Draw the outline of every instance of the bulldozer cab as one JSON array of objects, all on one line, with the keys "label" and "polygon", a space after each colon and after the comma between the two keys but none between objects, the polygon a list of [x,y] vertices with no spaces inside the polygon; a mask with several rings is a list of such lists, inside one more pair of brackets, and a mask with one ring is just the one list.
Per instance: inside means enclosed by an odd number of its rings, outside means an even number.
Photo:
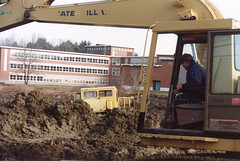
[{"label": "bulldozer cab", "polygon": [[[181,69],[181,65],[180,58],[183,53],[187,52],[192,54],[193,58],[207,70],[206,82],[204,91],[204,98],[194,101],[184,101],[176,107],[177,122],[178,126],[173,129],[155,128],[145,127],[144,122],[147,110],[147,101],[149,96],[150,86],[147,81],[149,81],[151,77],[151,66],[147,71],[143,95],[138,123],[138,131],[142,141],[145,145],[169,146],[173,147],[192,148],[203,149],[222,150],[240,152],[240,67],[240,36],[239,23],[234,24],[234,20],[228,25],[224,26],[225,21],[223,22],[217,27],[212,27],[217,24],[212,24],[210,29],[204,28],[205,25],[196,27],[196,30],[192,30],[192,32],[183,32],[184,29],[179,29],[179,32],[174,32],[178,36],[176,51],[174,57],[174,64],[172,74],[171,84],[169,92],[168,105],[170,105],[174,99],[172,96],[172,91],[176,88],[177,84],[185,82],[184,70]],[[151,57],[155,52],[158,35],[162,33],[163,27],[156,27],[153,32],[149,63],[151,64]],[[193,125],[192,128],[185,128],[185,125]],[[200,125],[195,123],[202,123]]]}]

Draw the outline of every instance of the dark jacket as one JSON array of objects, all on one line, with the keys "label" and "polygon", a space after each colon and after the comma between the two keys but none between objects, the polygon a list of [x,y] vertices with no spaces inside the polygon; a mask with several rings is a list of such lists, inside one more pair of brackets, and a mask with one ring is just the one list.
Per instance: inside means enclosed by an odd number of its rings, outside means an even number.
[{"label": "dark jacket", "polygon": [[198,63],[192,62],[194,63],[190,64],[187,70],[186,83],[182,85],[182,90],[183,92],[196,93],[200,94],[204,93],[205,89],[206,74],[206,70],[200,65]]}]

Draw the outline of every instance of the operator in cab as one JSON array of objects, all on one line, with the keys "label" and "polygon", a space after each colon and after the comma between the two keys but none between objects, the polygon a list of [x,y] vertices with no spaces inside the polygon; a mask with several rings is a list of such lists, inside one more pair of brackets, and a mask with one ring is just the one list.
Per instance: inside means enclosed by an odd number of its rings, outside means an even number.
[{"label": "operator in cab", "polygon": [[185,53],[180,57],[180,61],[184,69],[187,70],[186,77],[186,83],[182,84],[178,84],[175,90],[173,90],[172,95],[174,98],[170,107],[168,107],[167,112],[165,118],[161,123],[160,125],[164,128],[172,128],[176,127],[177,122],[176,117],[177,119],[176,112],[176,107],[178,104],[187,103],[200,103],[205,100],[204,99],[206,75],[206,70],[200,65],[194,61],[193,57],[189,54]]}]

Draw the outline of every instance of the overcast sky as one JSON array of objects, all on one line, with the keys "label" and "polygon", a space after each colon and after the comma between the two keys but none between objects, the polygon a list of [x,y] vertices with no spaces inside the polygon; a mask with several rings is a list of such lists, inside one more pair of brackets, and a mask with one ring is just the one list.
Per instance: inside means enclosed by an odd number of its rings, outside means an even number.
[{"label": "overcast sky", "polygon": [[[146,33],[146,29],[131,29],[127,28],[107,27],[88,26],[80,25],[71,25],[53,24],[37,23],[36,22],[25,25],[12,29],[0,33],[0,38],[13,37],[17,40],[31,41],[31,37],[35,34],[35,35],[47,38],[47,40],[53,43],[58,43],[64,40],[70,40],[74,42],[80,42],[83,40],[88,40],[94,45],[99,43],[104,44],[116,46],[120,46],[131,47],[135,48],[135,52],[142,56],[145,41]],[[240,1],[238,0],[211,0],[217,7],[221,12],[225,18],[232,18],[240,20],[240,11],[239,7]],[[62,5],[67,4],[87,2],[95,1],[97,0],[55,0],[54,5]],[[166,43],[170,43],[165,41],[160,41],[162,47],[164,48],[159,48],[157,52],[159,54],[173,54],[174,50],[168,48]],[[170,40],[175,39],[173,36]]]}]

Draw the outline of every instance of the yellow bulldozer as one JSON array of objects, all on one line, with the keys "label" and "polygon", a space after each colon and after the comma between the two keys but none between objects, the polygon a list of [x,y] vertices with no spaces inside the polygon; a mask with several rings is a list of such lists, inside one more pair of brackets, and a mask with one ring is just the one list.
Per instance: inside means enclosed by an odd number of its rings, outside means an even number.
[{"label": "yellow bulldozer", "polygon": [[74,94],[74,101],[81,99],[88,103],[93,110],[94,112],[98,113],[102,112],[106,112],[106,110],[110,110],[116,108],[134,107],[135,105],[135,101],[133,96],[129,97],[118,97],[118,91],[116,87],[114,86],[108,86],[106,87],[85,88],[81,88],[81,91]]}]

